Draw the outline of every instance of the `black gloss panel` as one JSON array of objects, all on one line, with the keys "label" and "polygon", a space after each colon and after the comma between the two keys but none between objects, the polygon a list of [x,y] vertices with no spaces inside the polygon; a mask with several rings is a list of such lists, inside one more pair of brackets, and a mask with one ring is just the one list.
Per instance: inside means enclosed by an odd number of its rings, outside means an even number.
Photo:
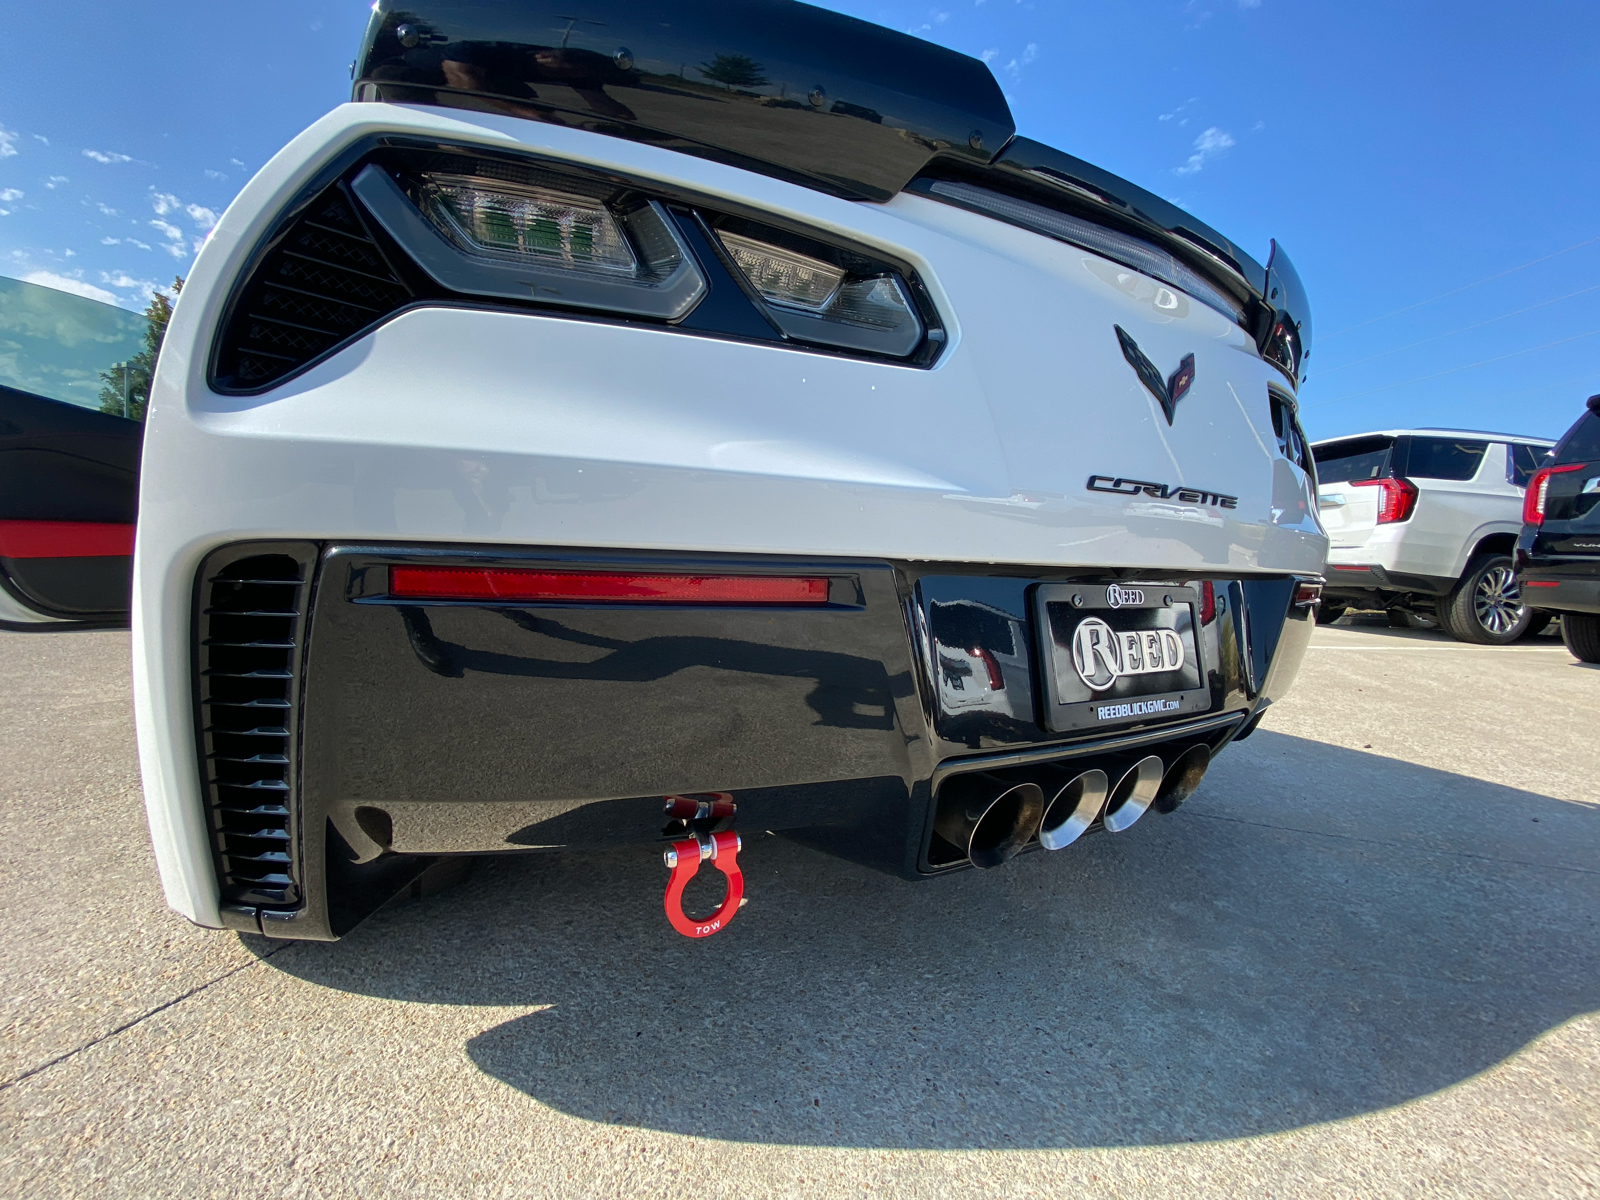
[{"label": "black gloss panel", "polygon": [[1039,740],[1046,734],[1038,723],[1033,679],[1035,656],[1027,600],[1030,579],[1021,578],[928,575],[916,581],[918,611],[930,660],[927,666],[936,712],[936,727],[942,741],[973,750]]},{"label": "black gloss panel", "polygon": [[997,83],[983,62],[910,36],[792,0],[606,0],[579,12],[552,0],[379,0],[355,72],[355,98],[460,106],[567,123],[726,161],[855,198],[888,200],[938,155],[985,163],[1014,135],[1014,122]]},{"label": "black gloss panel", "polygon": [[135,517],[143,424],[0,385],[0,519],[132,523]]},{"label": "black gloss panel", "polygon": [[[305,791],[308,823],[326,813],[360,855],[627,843],[658,835],[664,794],[733,790],[762,829],[851,823],[853,788],[834,781],[894,779],[902,796],[928,753],[894,573],[888,565],[653,556],[649,559],[492,551],[435,553],[371,548],[332,549],[323,561],[306,698]],[[846,602],[806,608],[659,604],[573,605],[401,603],[383,597],[388,565],[407,563],[610,569],[762,570],[777,574],[828,572]]]},{"label": "black gloss panel", "polygon": [[32,608],[51,615],[83,620],[98,620],[114,614],[126,614],[131,608],[132,556],[98,556],[92,557],[35,558],[23,559],[0,558],[0,569],[11,589]]}]

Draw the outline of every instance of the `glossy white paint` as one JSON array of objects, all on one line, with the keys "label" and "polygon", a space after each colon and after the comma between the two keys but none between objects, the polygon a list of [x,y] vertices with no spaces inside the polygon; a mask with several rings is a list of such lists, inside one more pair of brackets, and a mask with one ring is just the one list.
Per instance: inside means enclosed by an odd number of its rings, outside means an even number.
[{"label": "glossy white paint", "polygon": [[[1330,535],[1329,563],[1382,566],[1387,571],[1449,579],[1462,577],[1484,539],[1497,535],[1514,537],[1521,531],[1524,490],[1512,481],[1511,442],[1494,436],[1463,431],[1461,437],[1489,441],[1474,478],[1465,481],[1443,480],[1417,475],[1409,477],[1419,494],[1409,520],[1377,525],[1379,489],[1334,482],[1319,486],[1319,506]],[[1396,431],[1389,436],[1440,437],[1441,430]],[[1547,450],[1554,443],[1518,438],[1522,442]]]},{"label": "glossy white paint", "polygon": [[[1320,571],[1327,547],[1302,476],[1277,455],[1267,405],[1267,381],[1283,382],[1240,329],[1207,307],[1094,255],[909,194],[882,205],[858,204],[662,149],[505,117],[362,103],[334,110],[274,158],[230,206],[198,261],[168,331],[147,422],[135,580],[136,698],[147,805],[169,903],[198,922],[216,923],[216,897],[194,756],[189,690],[189,622],[196,566],[211,547],[246,537],[360,539],[814,554],[1043,565],[1075,564],[1245,572]],[[931,371],[547,315],[422,308],[405,314],[298,378],[258,398],[219,397],[205,385],[205,358],[230,285],[272,218],[328,159],[362,135],[399,130],[554,155],[741,201],[883,249],[917,265],[948,324],[951,344]],[[1197,377],[1171,428],[1122,356],[1111,326],[1121,323],[1165,374],[1193,352]],[[1087,492],[1090,474],[1117,475],[1238,495],[1236,511]]]}]

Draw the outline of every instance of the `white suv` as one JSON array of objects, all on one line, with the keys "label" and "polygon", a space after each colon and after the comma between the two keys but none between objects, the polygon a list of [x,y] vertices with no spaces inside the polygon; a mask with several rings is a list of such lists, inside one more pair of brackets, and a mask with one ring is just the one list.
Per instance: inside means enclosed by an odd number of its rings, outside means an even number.
[{"label": "white suv", "polygon": [[1454,637],[1472,643],[1505,644],[1544,628],[1550,618],[1522,605],[1512,560],[1526,483],[1554,443],[1544,439],[1470,431],[1421,429],[1384,431],[1321,442],[1312,447],[1317,470],[1319,516],[1331,540],[1327,587],[1319,621],[1332,621],[1351,607],[1387,609],[1397,625],[1412,611],[1430,615]]}]

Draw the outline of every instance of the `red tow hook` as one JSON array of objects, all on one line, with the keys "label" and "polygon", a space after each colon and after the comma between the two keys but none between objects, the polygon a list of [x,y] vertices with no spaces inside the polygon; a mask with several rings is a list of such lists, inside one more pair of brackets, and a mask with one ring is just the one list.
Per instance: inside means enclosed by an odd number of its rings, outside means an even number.
[{"label": "red tow hook", "polygon": [[[671,924],[679,933],[692,938],[708,937],[722,930],[737,912],[743,895],[743,878],[737,862],[737,854],[741,847],[740,837],[731,830],[675,842],[663,853],[665,864],[672,872],[665,898],[665,910]],[[703,922],[692,921],[682,910],[682,894],[687,883],[697,874],[701,864],[707,858],[727,877],[727,896],[715,914]]]},{"label": "red tow hook", "polygon": [[666,796],[664,809],[666,817],[687,821],[704,820],[719,821],[736,815],[736,806],[730,793],[719,792],[698,796]]}]

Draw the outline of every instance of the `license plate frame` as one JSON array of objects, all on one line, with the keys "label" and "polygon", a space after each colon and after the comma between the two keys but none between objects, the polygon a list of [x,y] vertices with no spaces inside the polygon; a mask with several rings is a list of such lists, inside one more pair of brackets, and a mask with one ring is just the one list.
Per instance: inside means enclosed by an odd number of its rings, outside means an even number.
[{"label": "license plate frame", "polygon": [[[1087,581],[1061,584],[1040,584],[1034,588],[1032,603],[1043,684],[1044,723],[1050,731],[1060,733],[1174,720],[1209,712],[1212,706],[1199,633],[1198,590],[1184,585]],[[1087,663],[1087,672],[1078,665],[1080,657]],[[1177,667],[1168,666],[1176,658],[1182,659]]]}]

